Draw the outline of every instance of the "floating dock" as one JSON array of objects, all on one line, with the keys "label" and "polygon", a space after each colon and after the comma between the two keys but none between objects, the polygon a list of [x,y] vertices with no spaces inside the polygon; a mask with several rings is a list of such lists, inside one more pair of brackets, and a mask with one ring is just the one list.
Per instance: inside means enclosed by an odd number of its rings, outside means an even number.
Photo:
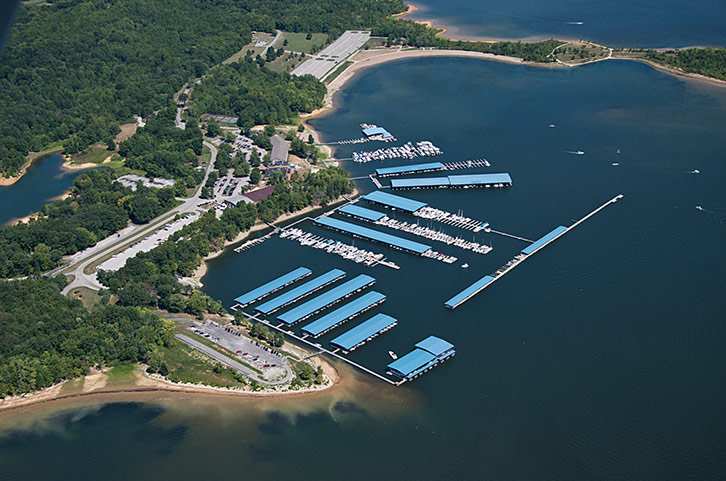
[{"label": "floating dock", "polygon": [[346,273],[339,269],[333,269],[291,290],[256,307],[255,310],[263,314],[268,315],[285,306],[301,299],[345,277]]},{"label": "floating dock", "polygon": [[446,300],[445,306],[450,309],[454,309],[456,308],[487,287],[497,279],[490,275],[486,275],[447,301]]},{"label": "floating dock", "polygon": [[375,278],[362,274],[286,312],[278,316],[277,319],[285,324],[290,325],[306,319],[329,306],[333,305],[346,298],[375,284]]},{"label": "floating dock", "polygon": [[236,298],[235,301],[242,307],[257,301],[285,287],[298,281],[299,280],[312,274],[310,269],[304,267],[300,267],[265,284]]},{"label": "floating dock", "polygon": [[413,241],[348,222],[337,219],[327,216],[321,216],[315,219],[316,224],[360,238],[385,244],[393,248],[419,255],[421,255],[428,251],[432,250],[431,246]]},{"label": "floating dock", "polygon": [[512,183],[511,176],[507,173],[497,173],[493,174],[482,174],[458,175],[443,177],[400,179],[391,179],[391,189],[427,189],[450,188],[482,188],[505,187],[511,187]]},{"label": "floating dock", "polygon": [[375,291],[372,291],[342,306],[307,325],[302,328],[303,332],[314,337],[318,337],[370,309],[384,302],[387,296]]},{"label": "floating dock", "polygon": [[341,349],[346,352],[351,352],[360,347],[374,338],[396,326],[398,321],[394,318],[385,314],[376,314],[376,315],[342,334],[331,341],[332,345]]},{"label": "floating dock", "polygon": [[382,219],[387,216],[385,214],[374,210],[365,208],[354,204],[347,204],[337,209],[337,212],[355,218],[367,221],[374,222],[380,221]]},{"label": "floating dock", "polygon": [[378,177],[389,177],[403,175],[441,171],[446,170],[446,166],[440,162],[433,162],[431,163],[425,163],[399,166],[382,168],[378,168],[375,172]]},{"label": "floating dock", "polygon": [[434,336],[430,336],[416,344],[414,350],[393,362],[388,364],[389,374],[405,380],[411,380],[417,377],[455,355],[455,350],[452,344],[444,340]]},{"label": "floating dock", "polygon": [[563,226],[558,226],[547,234],[521,250],[522,255],[530,255],[535,253],[543,248],[563,235],[569,230]]},{"label": "floating dock", "polygon": [[414,213],[419,210],[427,206],[427,204],[425,203],[380,191],[374,191],[363,196],[362,199],[375,204],[394,210],[398,210],[410,213]]}]

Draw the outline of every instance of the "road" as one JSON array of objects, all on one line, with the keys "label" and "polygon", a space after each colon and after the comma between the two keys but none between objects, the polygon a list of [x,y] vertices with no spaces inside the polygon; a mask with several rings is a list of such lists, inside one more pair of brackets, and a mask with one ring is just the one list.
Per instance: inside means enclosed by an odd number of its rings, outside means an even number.
[{"label": "road", "polygon": [[204,141],[204,145],[210,149],[211,153],[210,161],[205,171],[203,180],[193,196],[183,200],[182,204],[164,213],[147,224],[128,227],[99,242],[94,246],[72,256],[69,264],[55,269],[47,274],[52,275],[62,274],[72,276],[72,281],[62,290],[63,294],[67,294],[76,288],[85,287],[96,291],[103,287],[97,280],[94,266],[100,263],[102,259],[142,239],[164,225],[178,214],[190,213],[196,210],[204,210],[203,204],[209,203],[209,200],[201,199],[201,192],[215,164],[218,152],[217,148],[210,143]]},{"label": "road", "polygon": [[283,378],[272,381],[266,379],[252,369],[238,361],[210,347],[203,343],[183,334],[176,334],[176,338],[194,349],[219,362],[227,367],[235,370],[247,377],[254,380],[259,383],[269,386],[283,385],[292,381],[292,371],[287,369]]}]

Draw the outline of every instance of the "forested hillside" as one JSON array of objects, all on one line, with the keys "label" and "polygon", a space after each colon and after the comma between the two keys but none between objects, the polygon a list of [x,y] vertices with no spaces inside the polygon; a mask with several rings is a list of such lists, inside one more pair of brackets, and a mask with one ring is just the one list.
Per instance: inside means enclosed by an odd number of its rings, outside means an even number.
[{"label": "forested hillside", "polygon": [[24,5],[20,9],[8,43],[0,56],[0,175],[12,175],[21,168],[29,151],[37,151],[55,141],[63,141],[69,151],[79,151],[94,142],[107,140],[117,132],[117,124],[135,114],[146,115],[164,106],[185,81],[202,73],[239,49],[250,40],[250,30],[273,31],[277,28],[293,31],[320,31],[338,33],[344,29],[372,25],[384,16],[404,8],[400,0],[206,0],[55,0]]},{"label": "forested hillside", "polygon": [[118,362],[145,362],[155,347],[170,343],[173,333],[158,316],[133,308],[114,306],[103,306],[92,312],[86,311],[79,301],[71,300],[60,294],[60,286],[53,281],[44,279],[12,282],[0,282],[0,397],[28,393],[50,386],[61,381],[85,374],[89,368],[106,366]]},{"label": "forested hillside", "polygon": [[192,109],[197,115],[208,113],[233,115],[239,118],[239,125],[246,129],[255,125],[291,123],[301,112],[310,112],[322,105],[326,90],[324,85],[312,77],[294,77],[285,73],[276,73],[260,67],[248,57],[245,61],[215,67],[194,90]]},{"label": "forested hillside", "polygon": [[652,61],[677,68],[686,72],[695,73],[723,80],[726,80],[726,48],[705,48],[701,49],[685,49],[672,51],[660,52],[653,51],[648,53],[646,58]]}]

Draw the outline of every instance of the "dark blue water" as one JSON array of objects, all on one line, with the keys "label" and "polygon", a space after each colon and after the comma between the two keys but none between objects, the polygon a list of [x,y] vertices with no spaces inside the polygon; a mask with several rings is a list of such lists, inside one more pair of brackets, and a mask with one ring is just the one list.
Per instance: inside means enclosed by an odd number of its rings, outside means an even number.
[{"label": "dark blue water", "polygon": [[411,17],[415,19],[432,19],[438,24],[446,25],[451,34],[462,36],[496,38],[551,38],[585,39],[605,43],[614,47],[636,46],[644,47],[726,46],[726,2],[719,0],[699,0],[688,2],[680,0],[557,0],[551,1],[519,0],[422,0],[417,3],[422,9]]},{"label": "dark blue water", "polygon": [[[380,370],[389,360],[385,351],[406,352],[412,344],[432,333],[456,344],[457,358],[412,383],[396,389],[371,381],[314,402],[294,398],[285,408],[259,404],[213,408],[189,405],[186,415],[135,404],[107,407],[78,426],[62,416],[50,424],[13,430],[0,439],[0,479],[98,479],[73,463],[36,463],[39,454],[80,453],[91,443],[100,454],[83,458],[100,472],[110,460],[114,469],[105,479],[191,479],[241,476],[259,480],[301,479],[532,480],[635,480],[644,481],[721,480],[726,469],[726,385],[721,381],[726,374],[723,281],[726,271],[722,247],[726,234],[726,192],[723,188],[726,111],[726,91],[668,76],[636,63],[610,62],[564,71],[439,57],[390,63],[361,73],[338,97],[339,110],[315,123],[327,140],[356,137],[359,122],[377,122],[404,140],[430,139],[445,150],[444,161],[487,156],[494,171],[511,172],[515,187],[505,191],[427,191],[405,195],[491,222],[494,227],[533,238],[560,224],[568,224],[619,192],[626,197],[553,244],[457,311],[445,311],[442,302],[470,282],[506,262],[522,245],[515,241],[483,234],[496,248],[489,256],[461,255],[469,270],[386,251],[403,269],[367,268],[276,238],[242,254],[229,253],[214,260],[204,281],[208,292],[229,304],[233,297],[290,268],[305,264],[318,273],[336,266],[352,275],[364,271],[378,278],[376,289],[389,296],[379,311],[398,317],[400,325],[356,352],[353,358]],[[354,167],[354,176],[368,172],[382,163]],[[587,152],[582,157],[565,153],[574,149]],[[98,437],[101,427],[117,435]],[[357,240],[357,245],[386,250]],[[129,452],[128,445],[148,448]]]},{"label": "dark blue water", "polygon": [[61,195],[71,187],[75,178],[79,175],[80,171],[66,171],[62,169],[63,159],[61,155],[55,154],[34,161],[32,165],[21,179],[11,186],[0,186],[0,225],[38,211],[51,199]]}]

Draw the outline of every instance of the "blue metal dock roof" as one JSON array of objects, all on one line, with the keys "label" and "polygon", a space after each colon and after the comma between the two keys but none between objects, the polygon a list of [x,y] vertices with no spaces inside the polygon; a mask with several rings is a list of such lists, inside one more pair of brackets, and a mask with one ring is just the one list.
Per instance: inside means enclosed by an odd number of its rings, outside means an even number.
[{"label": "blue metal dock roof", "polygon": [[424,350],[417,348],[393,362],[387,365],[388,368],[398,373],[403,377],[408,377],[414,374],[421,369],[427,366],[436,359],[436,356]]},{"label": "blue metal dock roof", "polygon": [[385,214],[380,212],[362,207],[357,205],[352,204],[348,204],[336,210],[345,214],[363,219],[370,221],[375,222],[385,217]]},{"label": "blue metal dock roof", "polygon": [[459,175],[449,176],[448,178],[451,186],[476,185],[513,184],[510,174],[506,173],[494,173],[492,174],[481,174]]},{"label": "blue metal dock roof", "polygon": [[236,302],[242,305],[246,305],[261,299],[298,280],[312,274],[311,269],[300,267],[267,283],[240,296],[235,299]]},{"label": "blue metal dock roof", "polygon": [[430,163],[426,163],[379,168],[376,169],[376,174],[382,177],[394,175],[401,175],[409,173],[445,170],[444,164],[440,162],[434,162]]},{"label": "blue metal dock roof", "polygon": [[486,275],[445,302],[445,306],[448,308],[453,309],[457,307],[461,304],[493,282],[494,282],[495,278],[489,275]]},{"label": "blue metal dock roof", "polygon": [[264,314],[269,314],[286,305],[302,298],[333,282],[345,277],[346,273],[339,269],[333,269],[285,293],[258,306],[255,310]]},{"label": "blue metal dock roof", "polygon": [[562,235],[567,232],[567,228],[563,226],[559,226],[550,232],[533,243],[521,250],[521,253],[525,255],[529,255],[539,250]]},{"label": "blue metal dock roof", "polygon": [[345,322],[351,318],[376,305],[384,301],[386,296],[376,291],[372,291],[346,304],[303,327],[302,331],[316,337],[324,333]]},{"label": "blue metal dock roof", "polygon": [[432,248],[428,245],[420,243],[379,231],[326,216],[321,216],[315,219],[315,222],[321,225],[335,229],[366,239],[379,242],[408,251],[418,254],[422,254]]},{"label": "blue metal dock roof", "polygon": [[395,189],[398,188],[425,188],[446,187],[450,186],[449,177],[431,177],[429,178],[394,179],[391,180],[391,187]]},{"label": "blue metal dock roof", "polygon": [[387,137],[392,135],[384,128],[380,127],[370,127],[362,130],[363,134],[368,137],[378,135],[386,136]]},{"label": "blue metal dock roof", "polygon": [[422,349],[434,355],[435,356],[439,356],[453,349],[455,347],[451,343],[435,336],[429,336],[429,337],[421,341],[414,346],[418,348]]},{"label": "blue metal dock roof", "polygon": [[330,305],[335,303],[359,290],[375,283],[375,278],[362,274],[302,304],[278,316],[277,319],[289,325],[293,324],[304,319]]},{"label": "blue metal dock roof", "polygon": [[367,201],[384,205],[390,208],[402,210],[408,212],[415,212],[422,208],[428,206],[425,203],[387,193],[380,191],[372,191],[361,198]]},{"label": "blue metal dock roof", "polygon": [[351,351],[369,339],[391,328],[397,324],[397,320],[389,315],[379,313],[355,327],[342,334],[331,341],[332,344],[347,351]]}]

